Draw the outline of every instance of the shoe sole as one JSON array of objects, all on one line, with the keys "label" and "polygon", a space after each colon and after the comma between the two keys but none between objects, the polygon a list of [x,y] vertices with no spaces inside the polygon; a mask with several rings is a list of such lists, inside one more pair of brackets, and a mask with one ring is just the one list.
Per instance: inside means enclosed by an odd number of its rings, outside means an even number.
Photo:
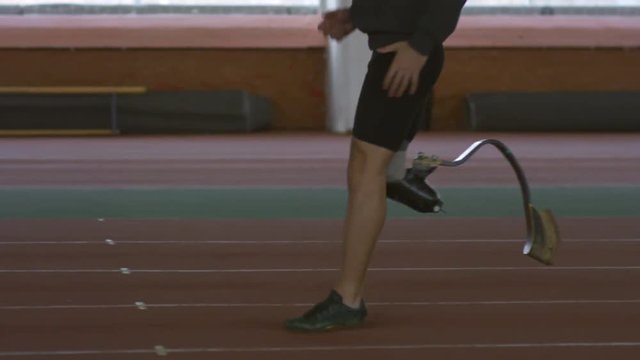
[{"label": "shoe sole", "polygon": [[364,325],[364,321],[359,321],[357,322],[338,325],[334,325],[326,327],[314,329],[309,329],[295,328],[285,327],[286,330],[291,332],[298,333],[324,333],[350,329],[361,327]]}]

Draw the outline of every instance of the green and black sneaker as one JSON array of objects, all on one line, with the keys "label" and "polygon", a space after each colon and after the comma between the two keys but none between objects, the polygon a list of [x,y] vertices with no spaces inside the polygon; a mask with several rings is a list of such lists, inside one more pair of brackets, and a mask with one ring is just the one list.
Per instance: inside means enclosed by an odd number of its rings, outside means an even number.
[{"label": "green and black sneaker", "polygon": [[302,316],[297,318],[292,319],[285,321],[285,326],[287,330],[297,332],[320,332],[343,328],[355,327],[361,325],[364,321],[367,315],[367,309],[363,300],[357,309],[349,307],[343,303],[342,296],[333,289],[327,299],[317,304]]}]

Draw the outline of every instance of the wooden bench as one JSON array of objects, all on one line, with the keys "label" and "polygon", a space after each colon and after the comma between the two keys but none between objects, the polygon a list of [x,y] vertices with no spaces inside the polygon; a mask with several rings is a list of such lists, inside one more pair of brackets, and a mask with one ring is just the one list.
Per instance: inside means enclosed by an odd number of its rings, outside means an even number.
[{"label": "wooden bench", "polygon": [[110,129],[10,129],[0,129],[0,136],[36,136],[59,135],[79,136],[102,135],[115,135],[119,133],[117,111],[118,95],[127,94],[143,94],[148,90],[144,87],[138,86],[0,86],[0,95],[98,95],[103,94],[110,95]]}]

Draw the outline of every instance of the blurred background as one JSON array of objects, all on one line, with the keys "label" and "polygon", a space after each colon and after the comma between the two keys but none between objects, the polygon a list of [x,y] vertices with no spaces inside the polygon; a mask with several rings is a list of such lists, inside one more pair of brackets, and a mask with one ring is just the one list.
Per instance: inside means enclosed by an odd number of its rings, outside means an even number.
[{"label": "blurred background", "polygon": [[[105,134],[186,132],[195,133],[241,132],[265,130],[350,132],[358,94],[369,55],[364,34],[357,33],[341,43],[325,40],[316,30],[321,12],[350,5],[348,0],[0,0],[0,82],[4,96],[0,96],[0,130],[7,135],[34,134],[34,130],[74,130],[66,134]],[[468,0],[457,32],[447,42],[447,64],[423,115],[423,129],[447,131],[487,130],[524,131],[637,131],[639,122],[634,114],[640,88],[640,0],[529,1],[521,0]],[[134,95],[130,87],[140,90]]]}]

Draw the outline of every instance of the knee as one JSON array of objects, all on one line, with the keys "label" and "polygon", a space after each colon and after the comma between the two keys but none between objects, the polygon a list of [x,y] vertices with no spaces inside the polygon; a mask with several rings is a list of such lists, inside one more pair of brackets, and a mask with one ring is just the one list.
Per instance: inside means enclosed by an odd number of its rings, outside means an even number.
[{"label": "knee", "polygon": [[384,184],[386,180],[387,169],[394,153],[387,149],[357,140],[354,140],[352,144],[348,172],[348,180],[349,190],[353,190],[361,188],[367,184],[375,185]]}]

